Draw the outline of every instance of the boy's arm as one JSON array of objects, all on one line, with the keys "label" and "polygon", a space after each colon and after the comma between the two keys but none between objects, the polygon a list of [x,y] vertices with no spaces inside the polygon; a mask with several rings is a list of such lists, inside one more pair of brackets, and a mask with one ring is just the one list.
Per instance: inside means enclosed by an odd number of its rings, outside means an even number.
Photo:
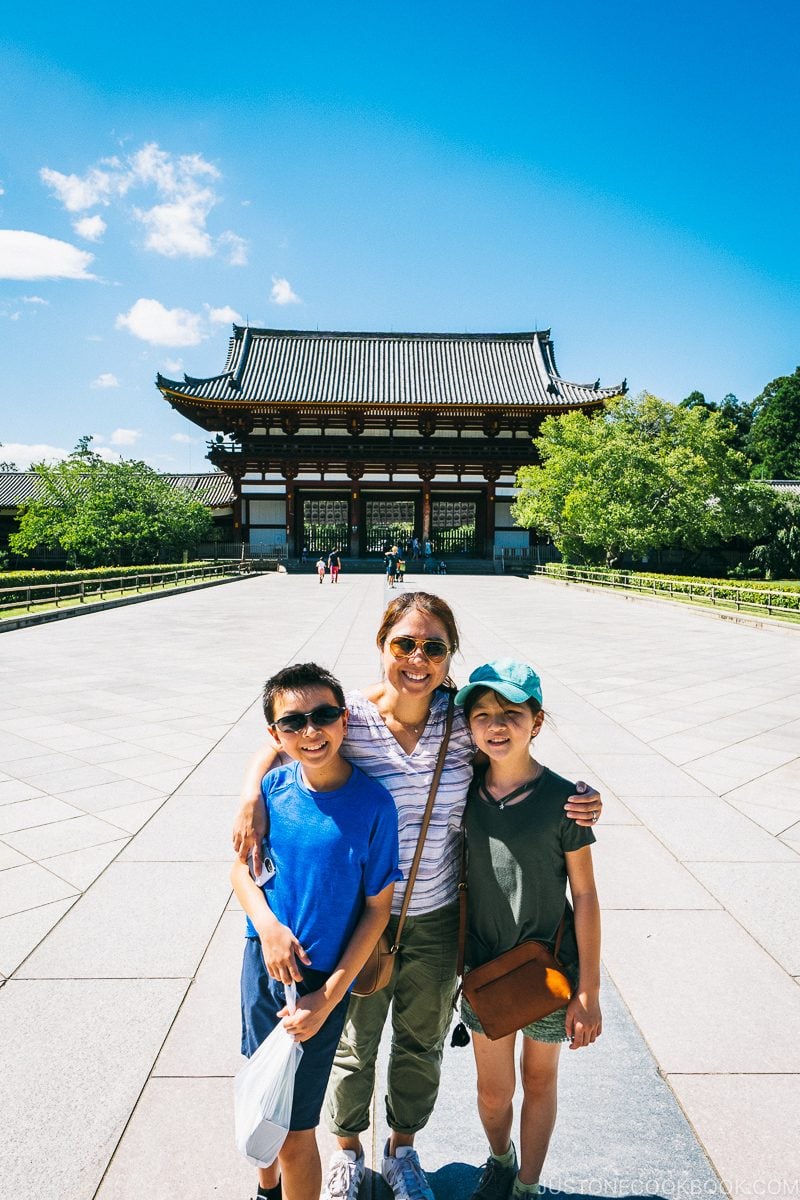
[{"label": "boy's arm", "polygon": [[248,762],[240,794],[241,804],[234,822],[233,833],[233,847],[241,862],[245,864],[252,851],[255,874],[259,875],[262,867],[261,846],[266,827],[266,813],[261,791],[262,778],[279,763],[280,754],[274,743],[264,743]]},{"label": "boy's arm", "polygon": [[576,1049],[591,1044],[602,1033],[602,1018],[599,1003],[600,975],[600,913],[593,872],[590,846],[584,846],[578,850],[567,852],[565,858],[573,904],[579,959],[579,976],[577,988],[567,1008],[566,1031],[571,1040],[569,1049]]},{"label": "boy's arm", "polygon": [[277,1015],[284,1016],[284,1027],[299,1041],[304,1041],[313,1036],[320,1028],[338,1002],[345,996],[350,985],[366,961],[389,921],[394,886],[392,882],[378,894],[366,898],[364,911],[337,965],[322,988],[317,991],[298,998],[296,1012],[289,1017],[287,1008]]},{"label": "boy's arm", "polygon": [[278,921],[270,909],[263,890],[255,884],[248,867],[237,859],[233,864],[230,877],[236,896],[255,927],[260,939],[264,959],[268,974],[285,984],[293,981],[298,982],[303,978],[296,959],[308,965],[311,961],[290,929]]}]

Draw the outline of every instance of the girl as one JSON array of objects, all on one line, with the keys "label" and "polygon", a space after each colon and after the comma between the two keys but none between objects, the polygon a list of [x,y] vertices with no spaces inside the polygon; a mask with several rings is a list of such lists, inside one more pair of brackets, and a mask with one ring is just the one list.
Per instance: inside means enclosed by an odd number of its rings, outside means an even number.
[{"label": "girl", "polygon": [[[464,817],[468,858],[468,911],[465,968],[478,967],[525,940],[536,939],[553,947],[560,923],[565,917],[560,959],[575,988],[568,1007],[523,1028],[521,1063],[523,1098],[520,1126],[520,1163],[511,1140],[515,1078],[515,1034],[491,1042],[483,1033],[474,1012],[462,996],[462,1018],[474,1035],[479,1113],[491,1152],[472,1200],[525,1200],[539,1191],[539,1178],[556,1118],[557,1074],[561,1042],[569,1038],[571,1050],[591,1044],[600,1035],[599,980],[600,922],[590,851],[595,834],[565,817],[564,803],[574,786],[531,758],[530,747],[544,720],[540,679],[530,666],[506,658],[477,668],[455,698],[463,706],[475,746],[488,757],[488,766],[476,767]],[[575,916],[565,896],[568,879]]]}]

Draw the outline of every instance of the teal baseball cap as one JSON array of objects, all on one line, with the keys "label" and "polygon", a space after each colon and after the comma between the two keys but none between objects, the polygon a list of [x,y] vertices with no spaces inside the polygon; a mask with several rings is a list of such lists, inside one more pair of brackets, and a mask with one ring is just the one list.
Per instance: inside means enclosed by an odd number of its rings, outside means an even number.
[{"label": "teal baseball cap", "polygon": [[470,674],[468,683],[457,692],[455,699],[458,704],[463,704],[468,696],[477,689],[482,690],[491,689],[513,703],[520,704],[532,699],[542,704],[541,680],[537,673],[527,664],[511,659],[498,659],[478,667]]}]

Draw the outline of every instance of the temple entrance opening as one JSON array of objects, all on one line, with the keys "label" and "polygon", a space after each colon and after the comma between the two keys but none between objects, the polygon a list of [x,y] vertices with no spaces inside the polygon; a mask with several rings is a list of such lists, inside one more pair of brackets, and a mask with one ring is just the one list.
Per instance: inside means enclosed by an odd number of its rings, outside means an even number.
[{"label": "temple entrance opening", "polygon": [[367,499],[365,503],[366,529],[366,554],[381,554],[387,549],[395,545],[404,551],[415,534],[419,537],[420,527],[417,521],[417,504],[413,498],[405,499]]}]

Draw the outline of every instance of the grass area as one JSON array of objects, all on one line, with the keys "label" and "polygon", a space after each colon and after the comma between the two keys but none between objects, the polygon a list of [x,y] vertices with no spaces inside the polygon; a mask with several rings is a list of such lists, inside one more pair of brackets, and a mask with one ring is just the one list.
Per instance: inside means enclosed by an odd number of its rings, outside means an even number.
[{"label": "grass area", "polygon": [[[83,599],[78,595],[71,597],[60,597],[57,603],[54,597],[33,602],[29,606],[25,604],[0,609],[0,622],[17,617],[90,606],[94,603],[139,595],[155,595],[197,585],[206,580],[194,579],[182,579],[136,588],[103,589],[102,594],[98,591],[84,594]],[[224,578],[235,579],[239,577],[232,575]]]},{"label": "grass area", "polygon": [[613,591],[643,595],[714,609],[779,620],[792,625],[800,624],[800,581],[738,581],[650,574],[595,568],[584,568],[561,564],[549,564],[542,567],[535,567],[532,573],[552,579],[608,588]]}]

